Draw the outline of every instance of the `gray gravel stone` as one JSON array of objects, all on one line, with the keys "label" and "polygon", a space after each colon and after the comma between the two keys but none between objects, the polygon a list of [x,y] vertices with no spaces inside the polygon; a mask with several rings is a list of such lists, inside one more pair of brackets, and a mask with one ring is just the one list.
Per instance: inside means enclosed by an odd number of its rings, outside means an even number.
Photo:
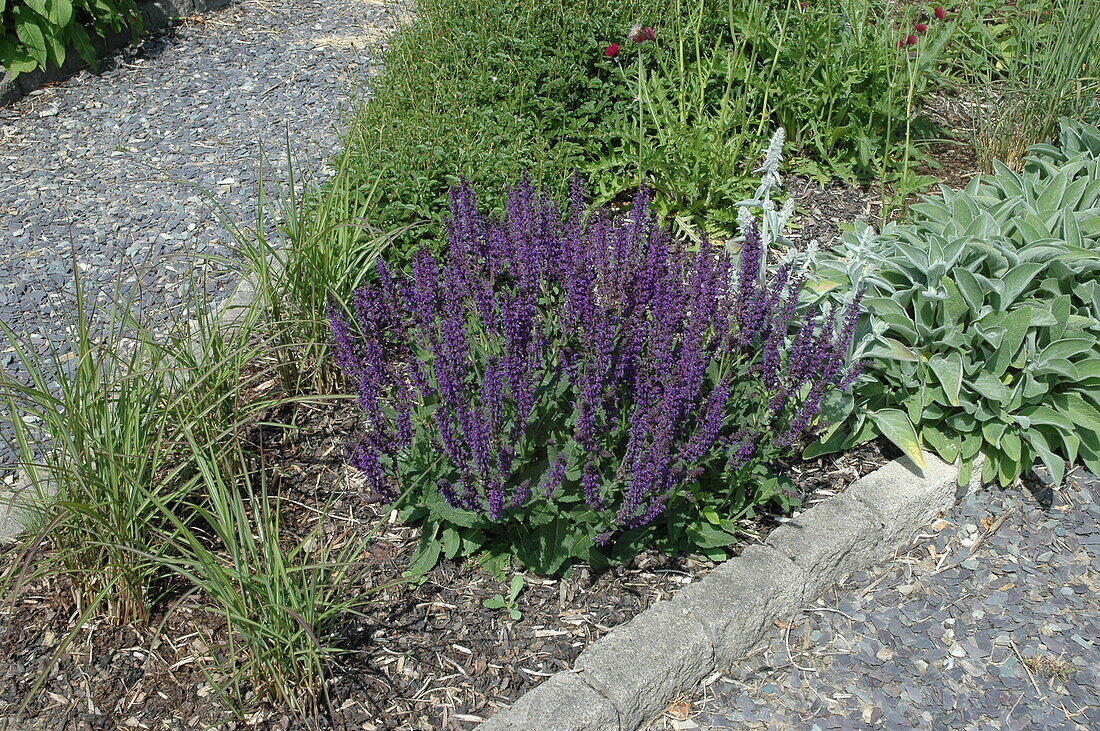
[{"label": "gray gravel stone", "polygon": [[[790,632],[773,628],[754,653],[691,697],[692,721],[704,729],[822,728],[1069,729],[1082,731],[1100,728],[1100,568],[1093,553],[1074,537],[1100,532],[1100,479],[1078,472],[1067,487],[1054,491],[1035,485],[1028,489],[982,489],[965,496],[907,552],[872,570],[855,572],[848,582],[796,616]],[[761,703],[773,711],[767,722],[758,720]],[[676,728],[669,720],[650,724],[649,729]],[[987,532],[1000,516],[1007,516],[995,533]],[[967,560],[972,568],[947,568]]]},{"label": "gray gravel stone", "polygon": [[[375,50],[391,23],[381,3],[330,3],[319,0],[268,0],[240,4],[184,23],[168,35],[149,38],[141,45],[103,63],[99,75],[84,71],[55,87],[43,88],[0,111],[0,318],[17,333],[43,332],[42,349],[49,342],[67,354],[66,319],[73,314],[73,251],[89,298],[101,305],[120,297],[148,318],[166,318],[181,307],[181,291],[190,280],[203,284],[216,299],[229,291],[236,277],[220,260],[231,253],[231,239],[197,185],[209,190],[231,220],[248,227],[255,224],[258,179],[262,169],[269,185],[286,177],[284,140],[289,136],[300,173],[321,181],[339,144],[336,123],[352,92],[375,68]],[[10,349],[0,344],[0,365],[20,376]],[[11,454],[0,452],[0,473],[11,469]],[[10,436],[10,426],[0,423],[0,436]]]}]

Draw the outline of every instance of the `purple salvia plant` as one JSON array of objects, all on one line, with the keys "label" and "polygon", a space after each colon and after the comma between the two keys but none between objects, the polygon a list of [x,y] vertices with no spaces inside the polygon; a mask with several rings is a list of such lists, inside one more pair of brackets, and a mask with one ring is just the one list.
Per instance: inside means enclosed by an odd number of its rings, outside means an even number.
[{"label": "purple salvia plant", "polygon": [[[845,359],[859,307],[858,297],[841,317],[797,307],[806,272],[790,263],[767,272],[767,245],[756,222],[745,219],[745,241],[739,256],[705,243],[694,254],[660,226],[642,189],[627,212],[586,211],[582,183],[575,179],[564,213],[524,180],[509,195],[499,220],[480,214],[473,192],[463,183],[452,192],[445,253],[416,252],[408,276],[380,267],[374,282],[353,296],[354,328],[335,307],[330,309],[335,360],[357,390],[365,416],[364,431],[349,455],[381,499],[392,500],[406,471],[441,462],[436,488],[451,507],[476,513],[491,521],[520,520],[533,501],[556,503],[567,493],[602,517],[592,534],[598,543],[609,541],[617,532],[650,524],[693,483],[710,475],[726,482],[776,444],[789,445],[811,429],[825,395],[851,381],[854,372]],[[414,452],[432,457],[416,463]]]}]

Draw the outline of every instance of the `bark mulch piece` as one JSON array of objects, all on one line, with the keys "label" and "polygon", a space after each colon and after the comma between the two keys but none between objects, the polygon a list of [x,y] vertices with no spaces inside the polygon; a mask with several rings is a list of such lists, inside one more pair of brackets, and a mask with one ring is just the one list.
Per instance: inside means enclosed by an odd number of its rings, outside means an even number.
[{"label": "bark mulch piece", "polygon": [[[695,557],[647,553],[602,574],[580,565],[560,580],[529,576],[517,602],[523,618],[514,622],[505,611],[483,607],[484,601],[508,587],[474,562],[442,562],[418,585],[386,585],[401,575],[417,545],[420,530],[392,521],[385,508],[365,497],[355,475],[343,462],[343,443],[357,425],[354,403],[299,409],[296,429],[281,435],[269,428],[255,442],[279,458],[279,476],[271,490],[282,499],[284,532],[301,537],[322,521],[323,542],[331,548],[363,536],[382,524],[372,541],[366,578],[351,591],[375,590],[360,616],[351,616],[340,630],[340,644],[348,649],[330,683],[336,728],[387,729],[465,729],[488,717],[557,671],[568,668],[582,650],[601,635],[706,574],[715,564]],[[29,717],[5,724],[72,627],[77,616],[65,579],[45,579],[30,583],[14,602],[0,605],[0,655],[9,659],[0,673],[0,728],[192,728],[216,724],[218,728],[330,728],[329,720],[319,717],[306,725],[274,706],[257,704],[244,721],[235,721],[219,704],[208,674],[216,672],[212,657],[226,639],[225,622],[187,599],[167,617],[155,616],[145,625],[116,626],[95,618],[79,631],[29,706]],[[783,465],[811,503],[840,489],[889,460],[892,453],[871,442],[847,453]],[[746,539],[760,538],[783,517],[769,516],[744,522]],[[14,558],[10,548],[0,560],[9,565]]]}]

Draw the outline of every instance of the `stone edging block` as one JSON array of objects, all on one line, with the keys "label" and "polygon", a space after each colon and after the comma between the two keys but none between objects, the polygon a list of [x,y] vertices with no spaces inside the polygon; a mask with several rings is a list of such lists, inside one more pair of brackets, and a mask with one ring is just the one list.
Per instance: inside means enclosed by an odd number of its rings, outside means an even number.
[{"label": "stone edging block", "polygon": [[926,452],[923,474],[908,459],[896,460],[855,482],[841,493],[811,507],[772,532],[763,545],[750,545],[737,557],[728,560],[698,582],[681,589],[674,598],[660,602],[583,650],[571,671],[561,671],[479,726],[486,731],[633,731],[665,708],[667,703],[709,675],[738,661],[758,643],[775,620],[787,617],[850,574],[881,562],[909,543],[917,531],[951,506],[966,489],[980,485],[976,477],[968,487],[957,485],[958,470]]}]

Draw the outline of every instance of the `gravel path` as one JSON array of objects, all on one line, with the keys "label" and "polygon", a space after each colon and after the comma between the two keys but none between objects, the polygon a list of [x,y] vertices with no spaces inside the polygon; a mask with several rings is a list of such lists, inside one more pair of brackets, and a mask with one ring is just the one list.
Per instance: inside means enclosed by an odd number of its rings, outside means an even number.
[{"label": "gravel path", "polygon": [[[124,300],[134,299],[144,313],[163,312],[178,302],[178,291],[193,272],[204,276],[216,292],[224,293],[230,279],[214,257],[225,255],[229,238],[203,198],[187,182],[212,191],[237,222],[253,222],[261,147],[271,161],[268,174],[283,180],[287,128],[299,170],[315,178],[330,172],[323,165],[338,148],[337,123],[353,87],[373,70],[373,51],[388,30],[389,18],[382,0],[244,0],[225,10],[189,19],[169,35],[151,39],[109,62],[98,76],[85,72],[57,86],[40,90],[0,113],[0,318],[20,334],[45,329],[39,342],[64,340],[63,321],[72,310],[72,241],[86,289],[101,301],[118,290]],[[11,349],[0,345],[0,367],[13,368]]]},{"label": "gravel path", "polygon": [[860,573],[801,615],[780,620],[772,638],[752,657],[708,683],[649,728],[704,729],[746,728],[799,729],[930,728],[937,729],[1100,729],[1100,479],[1079,474],[1061,491],[985,489],[967,497],[906,554],[872,571]]}]

